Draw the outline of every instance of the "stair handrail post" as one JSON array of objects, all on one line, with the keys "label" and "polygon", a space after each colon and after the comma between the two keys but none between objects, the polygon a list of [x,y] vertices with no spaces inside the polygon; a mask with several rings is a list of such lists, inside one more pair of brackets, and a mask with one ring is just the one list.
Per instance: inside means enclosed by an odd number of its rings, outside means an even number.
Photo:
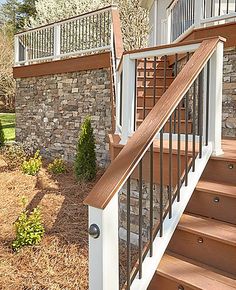
[{"label": "stair handrail post", "polygon": [[134,111],[134,105],[136,101],[135,88],[135,80],[136,76],[135,65],[135,60],[130,58],[129,54],[123,56],[123,72],[122,93],[122,129],[120,145],[121,144],[125,145],[127,143],[129,136],[131,136],[134,130],[134,116],[135,112]]},{"label": "stair handrail post", "polygon": [[222,41],[217,44],[216,50],[210,60],[210,68],[209,101],[210,114],[209,115],[209,139],[212,143],[213,151],[212,155],[217,156],[223,154],[221,142],[222,140],[222,92],[223,84],[222,86],[223,76],[223,59],[224,45]]},{"label": "stair handrail post", "polygon": [[119,250],[118,215],[119,211],[118,192],[108,204],[105,209],[99,209],[89,206],[89,276],[89,290],[119,290]]},{"label": "stair handrail post", "polygon": [[195,11],[194,16],[194,24],[195,28],[197,28],[201,26],[202,15],[203,7],[203,0],[195,0],[195,4],[193,5],[195,5],[194,10]]},{"label": "stair handrail post", "polygon": [[55,24],[54,27],[54,54],[53,58],[55,59],[59,59],[61,52],[61,37],[60,28],[61,28],[60,24]]}]

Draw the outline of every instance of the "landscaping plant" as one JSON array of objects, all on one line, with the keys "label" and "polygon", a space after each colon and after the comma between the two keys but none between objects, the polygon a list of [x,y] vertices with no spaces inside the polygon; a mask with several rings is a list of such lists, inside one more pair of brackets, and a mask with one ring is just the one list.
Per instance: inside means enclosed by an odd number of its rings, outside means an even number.
[{"label": "landscaping plant", "polygon": [[[12,247],[14,251],[18,252],[22,247],[26,246],[30,246],[37,245],[41,242],[44,232],[45,232],[41,216],[41,211],[38,206],[30,213],[29,214],[27,210],[23,210],[18,219],[14,224],[15,228],[16,236],[15,240],[12,243]],[[22,203],[24,204],[26,199],[22,199]]]},{"label": "landscaping plant", "polygon": [[0,119],[0,147],[4,147],[3,146],[5,142],[5,135],[4,134],[2,124]]},{"label": "landscaping plant", "polygon": [[53,162],[48,165],[48,168],[49,172],[50,172],[54,174],[61,174],[65,172],[66,171],[66,167],[65,163],[62,159],[58,158],[55,158]]},{"label": "landscaping plant", "polygon": [[87,117],[82,125],[80,134],[77,146],[77,151],[75,163],[75,170],[78,180],[89,181],[93,180],[95,178],[97,169],[96,166],[95,140],[91,123],[91,121],[90,117]]},{"label": "landscaping plant", "polygon": [[39,171],[42,165],[42,156],[41,158],[39,150],[37,150],[34,156],[28,160],[23,162],[21,167],[22,167],[23,174],[24,173],[30,175],[36,175]]}]

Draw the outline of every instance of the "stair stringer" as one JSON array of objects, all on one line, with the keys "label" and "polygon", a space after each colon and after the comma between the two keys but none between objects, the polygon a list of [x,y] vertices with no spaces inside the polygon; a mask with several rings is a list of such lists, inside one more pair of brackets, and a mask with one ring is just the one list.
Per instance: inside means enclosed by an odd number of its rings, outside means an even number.
[{"label": "stair stringer", "polygon": [[197,157],[195,165],[195,172],[192,172],[192,167],[190,170],[188,176],[188,186],[182,185],[180,192],[181,199],[180,202],[174,201],[172,209],[172,217],[170,220],[168,215],[164,220],[163,225],[163,236],[159,237],[159,232],[153,242],[153,255],[154,256],[150,257],[149,252],[142,263],[142,279],[139,279],[138,274],[135,278],[131,286],[130,290],[146,290],[150,283],[170,241],[172,236],[189,201],[191,197],[212,154],[212,143],[209,143],[209,145],[203,147],[203,151],[202,158]]}]

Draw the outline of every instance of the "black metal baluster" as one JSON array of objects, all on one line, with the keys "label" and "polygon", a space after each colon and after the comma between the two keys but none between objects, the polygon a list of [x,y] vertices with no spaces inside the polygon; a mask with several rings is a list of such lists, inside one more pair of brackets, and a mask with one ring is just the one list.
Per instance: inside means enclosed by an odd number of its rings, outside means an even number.
[{"label": "black metal baluster", "polygon": [[146,76],[147,64],[147,60],[145,57],[144,62],[144,88],[143,103],[143,120],[145,119],[146,115]]},{"label": "black metal baluster", "polygon": [[172,149],[173,145],[172,138],[172,114],[169,119],[169,186],[168,191],[169,209],[169,218],[172,218]]},{"label": "black metal baluster", "polygon": [[192,140],[193,138],[192,143],[192,156],[193,154],[192,159],[193,157],[192,164],[192,171],[195,172],[195,160],[196,144],[196,82],[195,80],[193,87],[193,125]]},{"label": "black metal baluster", "polygon": [[137,115],[137,77],[138,79],[137,74],[138,74],[137,65],[137,59],[135,59],[135,74],[134,89],[134,131],[136,131],[136,127]]},{"label": "black metal baluster", "polygon": [[150,147],[150,257],[154,256],[153,255],[153,187],[154,169],[154,165],[153,158],[154,153],[153,142]]},{"label": "black metal baluster", "polygon": [[119,107],[120,111],[119,109],[120,117],[119,115],[120,119],[119,122],[122,127],[122,119],[123,115],[122,117],[123,107],[122,109],[123,103],[123,72],[122,70],[120,77],[120,109]]},{"label": "black metal baluster", "polygon": [[189,114],[188,110],[189,106],[189,92],[187,92],[185,100],[185,186],[189,185],[188,184],[188,126],[188,120]]},{"label": "black metal baluster", "polygon": [[142,208],[143,194],[143,190],[142,185],[143,187],[142,176],[142,160],[141,158],[139,165],[139,247],[138,245],[139,249],[139,279],[143,278],[142,277],[142,252],[143,248],[142,233]]},{"label": "black metal baluster", "polygon": [[[178,73],[178,54],[175,54],[175,61],[174,70],[174,74],[175,78],[177,77]],[[176,122],[177,116],[177,112],[175,109],[174,114],[174,132],[176,135]]]},{"label": "black metal baluster", "polygon": [[157,60],[155,56],[154,59],[154,75],[153,90],[153,106],[155,106],[156,102],[156,93],[157,77],[157,70],[156,66],[157,64]]},{"label": "black metal baluster", "polygon": [[206,127],[205,131],[206,129],[205,145],[208,146],[209,140],[209,94],[210,86],[209,88],[210,84],[210,59],[207,64],[207,79],[206,96]]},{"label": "black metal baluster", "polygon": [[227,0],[227,5],[226,12],[228,15],[229,11],[229,0]]},{"label": "black metal baluster", "polygon": [[221,0],[219,0],[219,1],[218,5],[219,3],[218,12],[218,16],[222,15],[221,14]]},{"label": "black metal baluster", "polygon": [[180,200],[180,196],[181,178],[181,101],[178,106],[178,130],[177,147],[177,202],[181,201]]},{"label": "black metal baluster", "polygon": [[164,58],[164,92],[165,92],[167,87],[167,83],[165,82],[167,82],[166,78],[167,66],[167,55],[165,55]]},{"label": "black metal baluster", "polygon": [[203,71],[202,71],[199,76],[199,100],[198,104],[199,108],[199,158],[202,158],[202,154],[203,136],[203,92]]},{"label": "black metal baluster", "polygon": [[131,231],[130,230],[130,211],[131,207],[130,197],[131,189],[131,185],[130,176],[127,181],[127,274],[127,290],[129,290],[131,285],[130,277],[131,267],[131,250],[130,235]]},{"label": "black metal baluster", "polygon": [[[189,120],[189,90],[186,94],[185,99],[185,186],[189,185],[188,184],[188,151],[188,138]],[[189,51],[187,54],[187,61],[189,61]]]},{"label": "black metal baluster", "polygon": [[164,169],[163,171],[163,127],[160,132],[160,210],[160,237],[164,236],[163,235],[163,177],[164,179],[163,173]]}]

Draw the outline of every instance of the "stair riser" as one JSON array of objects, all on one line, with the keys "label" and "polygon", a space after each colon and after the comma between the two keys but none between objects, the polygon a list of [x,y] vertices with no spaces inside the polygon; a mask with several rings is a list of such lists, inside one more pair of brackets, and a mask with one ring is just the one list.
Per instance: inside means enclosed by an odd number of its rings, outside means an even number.
[{"label": "stair riser", "polygon": [[[151,97],[149,96],[146,97],[145,100],[146,107],[153,107],[154,102],[154,98],[152,94]],[[144,101],[143,94],[144,93],[140,92],[137,101],[137,106],[139,107],[143,107]],[[157,101],[160,100],[160,97],[156,97],[155,100],[155,102],[159,102]]]},{"label": "stair riser", "polygon": [[[146,68],[149,69],[153,69],[154,67],[154,65],[152,61],[147,61],[146,64]],[[158,62],[157,61],[156,67],[159,68],[164,68],[164,62],[162,61]],[[144,69],[144,62],[140,62],[138,65],[138,70],[140,69]],[[167,66],[168,68],[168,65]]]},{"label": "stair riser", "polygon": [[[181,123],[180,130],[181,134],[185,134],[186,129],[185,128],[185,123]],[[169,131],[169,122],[165,125],[164,129],[164,133],[168,133]],[[188,133],[190,134],[192,131],[192,125],[190,122],[188,125]],[[141,123],[143,122],[139,121],[137,122],[137,126],[141,125]],[[172,127],[173,133],[174,131],[174,124],[173,122]],[[178,122],[176,122],[176,129],[177,131]]]},{"label": "stair riser", "polygon": [[[236,178],[236,162],[227,162],[227,161],[211,159],[208,164],[205,170],[204,169],[203,177],[204,179],[213,180],[225,183],[233,183],[234,185]],[[233,166],[233,167],[231,170],[230,167]]]},{"label": "stair riser", "polygon": [[181,283],[177,281],[169,279],[170,278],[164,277],[156,273],[153,278],[148,288],[148,290],[175,290],[182,289],[177,287],[182,286],[184,287],[184,290],[196,290],[199,288],[193,287],[190,288],[190,287],[181,282]]},{"label": "stair riser", "polygon": [[[186,209],[186,212],[203,216],[234,224],[236,224],[236,198],[232,198],[225,196],[224,196],[217,194],[213,194],[199,191],[195,191]],[[219,202],[214,201],[217,198],[219,198]]]},{"label": "stair riser", "polygon": [[[176,253],[213,267],[226,272],[233,275],[236,275],[236,249],[234,246],[202,236],[202,237],[193,233],[188,232],[177,229],[174,234],[168,247],[168,249],[175,253]],[[199,238],[203,238],[203,243],[199,243],[198,240]]]},{"label": "stair riser", "polygon": [[[164,69],[165,68],[156,70],[156,76],[159,77],[161,76],[162,78],[164,75]],[[146,76],[154,76],[154,69],[148,69],[150,70],[146,70]],[[171,77],[173,74],[172,70],[166,70],[166,75],[167,77]],[[138,72],[138,76],[142,76],[143,78],[144,74],[144,69],[139,69]]]},{"label": "stair riser", "polygon": [[[144,115],[143,111],[143,107],[142,109],[137,109],[137,119],[142,119],[143,117],[143,113]],[[185,110],[181,110],[181,120],[185,120]],[[146,115],[147,117],[148,113],[152,110],[150,109],[145,109]],[[142,104],[143,106],[143,103]]]},{"label": "stair riser", "polygon": [[[159,88],[155,88],[156,96],[162,96],[165,91],[164,87],[157,87]],[[154,89],[152,86],[151,88],[149,87],[147,88],[146,89],[146,96],[148,96],[152,97],[154,94]],[[143,95],[144,97],[144,88],[142,87],[138,87],[137,90],[137,95],[142,97]]]},{"label": "stair riser", "polygon": [[[166,81],[162,78],[157,78],[156,81],[155,86],[162,86],[167,85],[165,86],[170,86],[173,81],[173,79],[167,78]],[[146,85],[149,86],[153,86],[154,84],[154,79],[146,79]],[[144,86],[144,78],[140,79],[140,77],[137,82],[137,85],[140,86]]]}]

